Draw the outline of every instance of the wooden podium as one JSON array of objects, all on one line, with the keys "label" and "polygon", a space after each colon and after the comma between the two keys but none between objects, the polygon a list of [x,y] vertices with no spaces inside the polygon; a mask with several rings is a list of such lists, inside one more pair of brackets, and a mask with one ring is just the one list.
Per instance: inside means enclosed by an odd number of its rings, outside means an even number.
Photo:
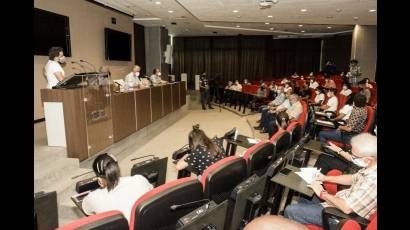
[{"label": "wooden podium", "polygon": [[126,92],[113,92],[111,86],[90,86],[72,89],[41,89],[41,99],[43,103],[45,116],[48,142],[48,146],[66,146],[68,158],[77,158],[81,161],[86,159],[98,153],[113,144],[141,129],[181,107],[186,104],[186,93],[185,82],[177,82]]}]

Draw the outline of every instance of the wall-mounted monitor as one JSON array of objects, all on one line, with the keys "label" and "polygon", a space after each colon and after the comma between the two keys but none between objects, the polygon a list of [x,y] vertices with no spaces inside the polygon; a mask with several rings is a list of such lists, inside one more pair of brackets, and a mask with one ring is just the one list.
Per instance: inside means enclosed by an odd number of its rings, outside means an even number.
[{"label": "wall-mounted monitor", "polygon": [[71,55],[70,36],[69,17],[51,12],[36,8],[34,8],[34,55],[43,55],[48,56],[48,52],[51,47],[56,46],[62,47],[64,51],[64,55],[70,57]]},{"label": "wall-mounted monitor", "polygon": [[108,60],[127,61],[131,61],[131,34],[126,33],[107,28],[105,28],[105,59]]}]

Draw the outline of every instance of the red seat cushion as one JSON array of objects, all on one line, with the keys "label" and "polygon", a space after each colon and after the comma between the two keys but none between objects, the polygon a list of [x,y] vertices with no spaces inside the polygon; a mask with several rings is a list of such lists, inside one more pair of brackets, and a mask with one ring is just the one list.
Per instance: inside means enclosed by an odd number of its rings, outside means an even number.
[{"label": "red seat cushion", "polygon": [[377,213],[376,213],[372,215],[370,219],[371,220],[367,227],[366,226],[366,230],[377,230]]},{"label": "red seat cushion", "polygon": [[355,221],[353,220],[349,220],[345,222],[342,227],[341,230],[361,230],[361,229],[360,225]]},{"label": "red seat cushion", "polygon": [[[334,195],[337,193],[337,184],[328,182],[323,182],[323,186],[324,188],[329,194]],[[342,171],[334,169],[332,170],[331,170],[325,175],[330,176],[338,176],[343,174]]]},{"label": "red seat cushion", "polygon": [[286,131],[284,130],[280,129],[273,135],[272,136],[269,141],[272,143],[273,143]]},{"label": "red seat cushion", "polygon": [[319,226],[311,224],[307,224],[309,225],[304,225],[310,230],[323,230],[323,228]]},{"label": "red seat cushion", "polygon": [[250,155],[258,148],[265,143],[270,142],[266,140],[262,140],[264,141],[261,141],[251,147],[247,149],[243,156],[243,157],[246,161],[247,162],[248,162]]}]

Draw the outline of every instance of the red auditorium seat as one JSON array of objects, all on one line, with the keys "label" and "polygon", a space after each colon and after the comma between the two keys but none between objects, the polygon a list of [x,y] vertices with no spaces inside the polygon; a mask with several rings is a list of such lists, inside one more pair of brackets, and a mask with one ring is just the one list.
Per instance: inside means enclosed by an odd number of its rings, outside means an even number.
[{"label": "red auditorium seat", "polygon": [[[370,106],[366,106],[367,110],[367,114],[368,114],[366,121],[365,127],[363,128],[362,133],[369,132],[373,131],[372,130],[375,118],[375,110],[371,107]],[[344,148],[349,146],[351,145],[346,145],[341,142],[331,140],[330,142],[338,146],[339,147]]]},{"label": "red auditorium seat", "polygon": [[126,218],[123,216],[122,212],[115,210],[109,211],[86,217],[82,218],[64,226],[58,228],[57,230],[100,230],[112,229],[125,230],[129,230],[128,222]]},{"label": "red auditorium seat", "polygon": [[352,94],[353,93],[359,93],[361,89],[359,88],[361,87],[351,87]]},{"label": "red auditorium seat", "polygon": [[161,229],[172,229],[175,227],[177,220],[195,209],[197,207],[186,207],[174,210],[170,208],[173,205],[185,204],[203,199],[203,193],[201,184],[195,177],[186,177],[181,179],[175,180],[162,185],[146,193],[135,202],[131,211],[130,230]]},{"label": "red auditorium seat", "polygon": [[241,157],[234,156],[230,156],[218,161],[206,169],[201,176],[201,182],[203,189],[205,197],[216,202],[216,203],[220,203],[227,199],[234,188],[243,181],[247,178],[247,168],[245,159]]},{"label": "red auditorium seat", "polygon": [[287,128],[286,131],[289,132],[290,136],[290,146],[294,146],[300,140],[302,136],[302,128],[301,124],[297,121],[294,121],[290,123]]},{"label": "red auditorium seat", "polygon": [[271,142],[265,140],[259,142],[253,146],[248,149],[247,150],[244,154],[243,157],[245,160],[247,164],[247,175],[250,176],[254,174],[255,172],[258,176],[262,176],[265,173],[267,168],[269,165],[269,163],[273,161],[273,146]]},{"label": "red auditorium seat", "polygon": [[337,112],[346,104],[348,97],[344,95],[340,94],[338,94],[338,105]]},{"label": "red auditorium seat", "polygon": [[269,141],[273,144],[273,160],[274,160],[281,155],[286,151],[287,151],[290,146],[290,133],[284,130],[278,130],[270,139]]},{"label": "red auditorium seat", "polygon": [[377,89],[373,88],[371,89],[369,89],[371,93],[371,96],[369,101],[369,105],[373,107],[377,104]]},{"label": "red auditorium seat", "polygon": [[302,100],[299,102],[301,102],[303,109],[302,113],[299,117],[297,121],[301,124],[302,128],[302,136],[305,132],[306,127],[308,120],[308,106],[306,102]]}]

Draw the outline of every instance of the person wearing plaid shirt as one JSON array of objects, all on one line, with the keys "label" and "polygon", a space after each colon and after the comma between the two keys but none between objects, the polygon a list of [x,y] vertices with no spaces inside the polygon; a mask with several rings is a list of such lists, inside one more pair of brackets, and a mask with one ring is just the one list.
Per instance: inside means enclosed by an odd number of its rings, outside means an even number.
[{"label": "person wearing plaid shirt", "polygon": [[[285,217],[303,224],[312,224],[322,226],[322,210],[326,207],[336,207],[346,214],[355,213],[364,218],[369,219],[371,215],[377,210],[377,137],[368,133],[362,133],[352,138],[351,142],[352,148],[352,162],[363,168],[355,174],[351,175],[347,174],[338,176],[325,176],[319,172],[316,176],[316,180],[307,186],[313,189],[316,195],[310,200],[304,198],[300,198],[298,203],[287,206],[284,213]],[[335,196],[326,192],[321,185],[323,182],[327,182],[351,186],[347,189],[337,192]]]}]

